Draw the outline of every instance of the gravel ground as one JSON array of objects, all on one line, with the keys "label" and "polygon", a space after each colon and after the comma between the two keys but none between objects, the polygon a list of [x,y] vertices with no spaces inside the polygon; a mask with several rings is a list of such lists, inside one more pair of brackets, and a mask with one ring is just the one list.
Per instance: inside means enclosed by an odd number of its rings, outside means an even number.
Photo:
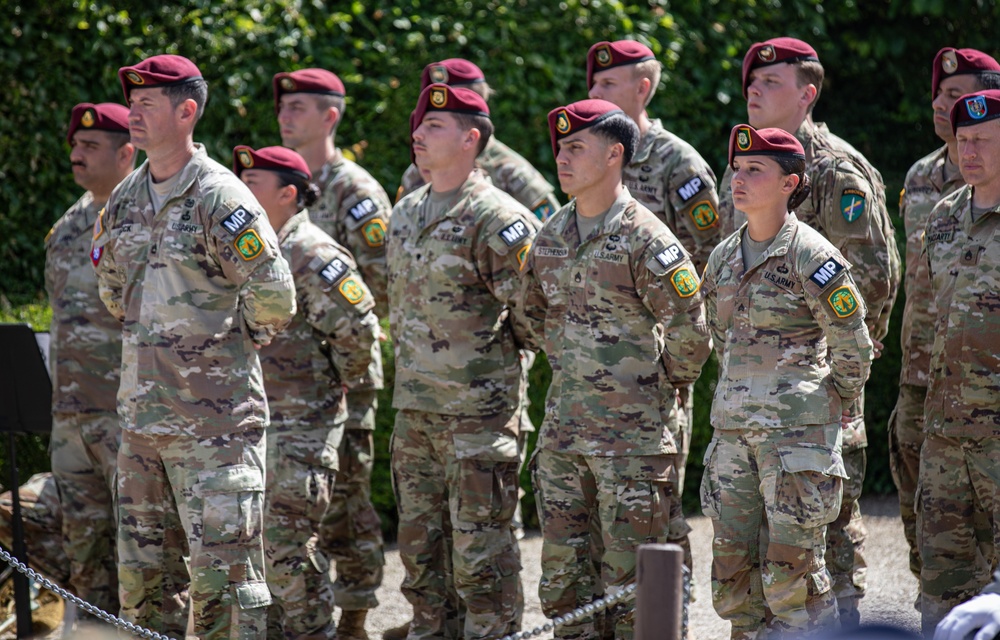
[{"label": "gravel ground", "polygon": [[[861,602],[862,623],[888,623],[913,631],[919,631],[919,615],[912,606],[917,593],[917,582],[908,569],[907,550],[895,496],[862,500],[862,509],[868,530],[866,557],[869,563],[867,596]],[[696,598],[691,610],[691,640],[726,640],[729,636],[729,624],[718,617],[711,606],[710,584],[711,544],[712,530],[710,521],[705,516],[690,517],[692,550],[695,564]],[[392,548],[387,551],[387,563],[383,585],[378,594],[380,606],[369,615],[367,627],[372,640],[381,639],[383,631],[408,620],[412,610],[398,589],[404,575],[397,550]],[[545,623],[537,598],[540,564],[541,537],[537,532],[530,532],[521,543],[525,597],[524,629],[529,630]],[[105,640],[115,637],[104,628],[78,629],[68,636],[78,640]],[[61,630],[46,636],[50,640],[62,637]],[[550,639],[552,634],[542,634],[537,638]],[[13,634],[3,634],[0,638],[13,638]]]}]

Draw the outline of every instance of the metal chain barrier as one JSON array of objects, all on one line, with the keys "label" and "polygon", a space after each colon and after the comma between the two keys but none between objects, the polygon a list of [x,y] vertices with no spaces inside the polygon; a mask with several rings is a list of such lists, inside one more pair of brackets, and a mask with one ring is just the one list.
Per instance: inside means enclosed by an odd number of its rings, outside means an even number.
[{"label": "metal chain barrier", "polygon": [[65,600],[73,603],[83,610],[110,625],[127,631],[141,638],[146,638],[150,640],[172,640],[170,637],[144,628],[113,615],[85,601],[63,589],[12,556],[4,549],[0,548],[0,557],[11,566],[37,584],[54,593]]}]

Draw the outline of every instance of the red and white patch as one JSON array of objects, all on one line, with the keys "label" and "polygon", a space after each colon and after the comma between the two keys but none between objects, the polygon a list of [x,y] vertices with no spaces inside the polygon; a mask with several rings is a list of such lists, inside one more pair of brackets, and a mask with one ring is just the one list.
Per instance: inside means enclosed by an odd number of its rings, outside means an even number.
[{"label": "red and white patch", "polygon": [[101,247],[94,247],[91,252],[91,256],[92,262],[95,267],[98,266],[103,254],[103,246]]}]

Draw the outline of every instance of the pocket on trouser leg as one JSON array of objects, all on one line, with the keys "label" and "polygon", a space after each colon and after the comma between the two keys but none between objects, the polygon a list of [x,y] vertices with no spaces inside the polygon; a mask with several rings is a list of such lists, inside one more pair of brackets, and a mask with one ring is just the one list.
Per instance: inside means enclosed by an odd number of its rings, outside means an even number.
[{"label": "pocket on trouser leg", "polygon": [[704,467],[702,480],[700,486],[700,498],[703,514],[711,519],[719,519],[721,508],[721,492],[718,480],[717,457],[717,441],[713,439],[709,444],[703,460]]},{"label": "pocket on trouser leg", "polygon": [[842,504],[843,482],[846,475],[842,459],[827,449],[788,445],[779,448],[781,467],[776,474],[773,499],[766,500],[767,517],[773,525],[810,529],[829,524],[837,517]]},{"label": "pocket on trouser leg", "polygon": [[227,468],[202,472],[199,476],[198,492],[202,499],[201,522],[201,544],[207,548],[258,544],[262,537],[264,480],[261,470],[244,464]]},{"label": "pocket on trouser leg", "polygon": [[454,441],[459,470],[459,484],[457,518],[461,521],[473,523],[488,523],[508,521],[513,517],[518,497],[518,473],[519,461],[516,437],[510,435],[484,434],[455,434]]}]

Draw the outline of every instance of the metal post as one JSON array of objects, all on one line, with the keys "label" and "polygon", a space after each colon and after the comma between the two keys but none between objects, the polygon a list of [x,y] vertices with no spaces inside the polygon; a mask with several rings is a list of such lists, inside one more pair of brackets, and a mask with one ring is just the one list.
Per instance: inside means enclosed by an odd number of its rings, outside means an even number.
[{"label": "metal post", "polygon": [[[27,564],[28,560],[24,542],[24,538],[19,497],[19,482],[16,462],[15,435],[12,431],[8,431],[9,467],[9,473],[12,501],[12,512],[13,556],[20,561]],[[12,577],[14,582],[15,610],[17,621],[17,638],[29,638],[32,634],[32,624],[29,585],[27,577],[16,570]]]},{"label": "metal post", "polygon": [[683,594],[683,569],[684,555],[682,547],[675,544],[645,544],[638,547],[636,579],[637,584],[635,620],[635,640],[682,640]]}]

